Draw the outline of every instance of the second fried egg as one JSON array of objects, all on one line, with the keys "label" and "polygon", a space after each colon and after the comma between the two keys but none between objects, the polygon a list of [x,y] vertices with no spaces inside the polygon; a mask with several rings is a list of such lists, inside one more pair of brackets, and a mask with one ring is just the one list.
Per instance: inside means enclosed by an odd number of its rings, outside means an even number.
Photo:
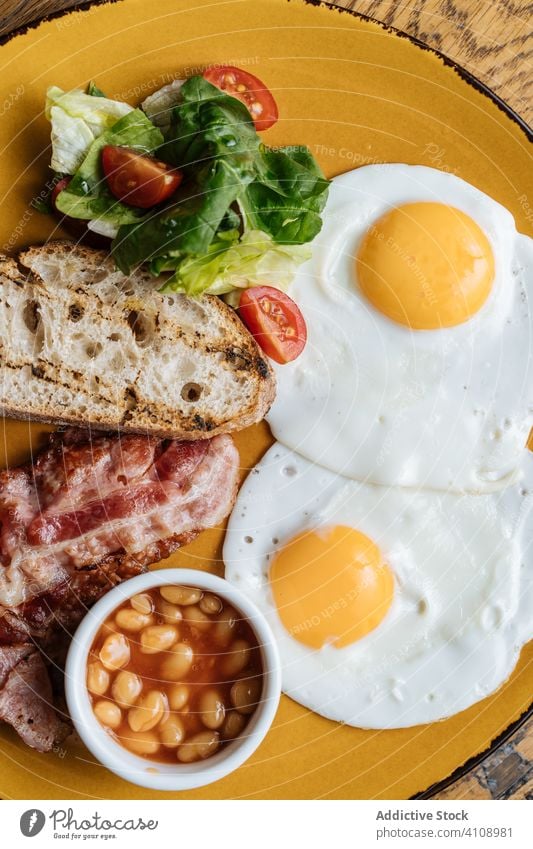
[{"label": "second fried egg", "polygon": [[527,546],[531,533],[533,454],[525,456],[525,484],[484,496],[461,495],[381,487],[350,481],[308,461],[279,444],[273,445],[245,481],[230,520],[223,551],[227,579],[244,591],[270,621],[283,661],[283,690],[297,701],[323,716],[356,726],[372,728],[404,727],[434,721],[461,711],[494,691],[513,671],[522,645],[531,637],[531,610],[533,606],[533,574]]}]

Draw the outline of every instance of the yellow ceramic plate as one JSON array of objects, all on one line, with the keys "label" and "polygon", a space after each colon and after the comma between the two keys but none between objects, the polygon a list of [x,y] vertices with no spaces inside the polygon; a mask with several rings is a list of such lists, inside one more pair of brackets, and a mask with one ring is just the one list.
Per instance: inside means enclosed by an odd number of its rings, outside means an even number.
[{"label": "yellow ceramic plate", "polygon": [[[123,0],[58,17],[12,39],[0,49],[3,95],[0,103],[2,163],[0,174],[0,244],[6,251],[61,235],[53,221],[32,210],[30,200],[41,192],[49,159],[49,127],[42,113],[45,89],[51,83],[66,88],[83,86],[92,78],[110,96],[135,103],[174,77],[191,75],[211,63],[238,64],[263,79],[275,93],[281,120],[265,136],[270,144],[307,143],[329,177],[366,163],[387,161],[423,164],[452,171],[497,199],[515,215],[520,231],[532,233],[533,175],[530,150],[525,130],[489,97],[436,55],[376,24],[339,11],[283,0],[160,0],[155,4],[137,0]],[[210,787],[183,795],[195,798],[406,798],[442,779],[485,748],[527,709],[532,687],[527,665],[533,655],[532,646],[523,652],[517,670],[497,694],[449,720],[425,727],[383,732],[356,730],[324,720],[284,697],[272,732],[252,759],[231,776]],[[2,727],[0,741],[3,761],[0,790],[6,798],[140,798],[149,795],[109,774],[79,745],[71,743],[54,754],[40,755],[24,747],[10,730]],[[195,543],[172,557],[167,564],[200,567],[221,572],[220,553],[223,529],[205,532]],[[5,462],[12,464],[27,459],[46,428],[5,422]],[[243,472],[259,459],[271,440],[264,424],[239,435]]]}]

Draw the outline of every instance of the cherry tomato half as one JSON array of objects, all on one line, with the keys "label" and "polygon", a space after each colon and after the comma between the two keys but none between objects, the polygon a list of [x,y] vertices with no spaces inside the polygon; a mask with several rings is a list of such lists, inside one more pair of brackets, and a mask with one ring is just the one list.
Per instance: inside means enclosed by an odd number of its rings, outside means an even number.
[{"label": "cherry tomato half", "polygon": [[278,109],[273,96],[266,86],[256,77],[241,69],[229,66],[207,68],[203,75],[206,80],[228,94],[242,101],[248,109],[250,113],[257,131],[266,130],[278,121]]},{"label": "cherry tomato half", "polygon": [[299,308],[293,300],[281,291],[269,286],[259,286],[244,290],[241,296],[238,311],[240,317],[259,345],[266,354],[277,363],[284,364],[297,358],[305,346],[307,338],[307,331],[305,321]]},{"label": "cherry tomato half", "polygon": [[175,192],[182,180],[182,172],[169,166],[165,163],[146,155],[140,154],[128,148],[118,146],[106,145],[102,151],[102,165],[108,186],[113,196],[131,206],[142,208],[149,208],[158,204],[169,198]]},{"label": "cherry tomato half", "polygon": [[61,191],[67,188],[68,184],[70,183],[71,177],[64,177],[57,182],[54,186],[51,195],[51,203],[54,209],[58,212],[60,211],[57,209],[56,202],[57,198]]}]

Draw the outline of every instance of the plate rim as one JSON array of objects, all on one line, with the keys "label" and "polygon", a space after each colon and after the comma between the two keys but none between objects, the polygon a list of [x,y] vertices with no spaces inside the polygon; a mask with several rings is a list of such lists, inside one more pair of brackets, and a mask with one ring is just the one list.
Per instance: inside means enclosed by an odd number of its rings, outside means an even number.
[{"label": "plate rim", "polygon": [[[324,8],[379,26],[383,31],[397,37],[405,39],[419,49],[434,55],[447,67],[456,72],[464,81],[490,100],[525,134],[527,141],[533,142],[533,128],[502,98],[485,83],[455,60],[411,34],[355,9],[339,6],[325,0],[302,0],[305,5]],[[494,738],[486,749],[470,758],[451,772],[448,776],[411,796],[408,800],[429,800],[462,778],[486,760],[533,716],[533,700],[519,717]],[[11,30],[0,37],[0,47],[38,27],[43,23],[61,18],[76,12],[87,12],[94,7],[122,3],[124,0],[83,0],[64,9],[38,16],[33,20]],[[288,4],[292,0],[285,0]]]}]

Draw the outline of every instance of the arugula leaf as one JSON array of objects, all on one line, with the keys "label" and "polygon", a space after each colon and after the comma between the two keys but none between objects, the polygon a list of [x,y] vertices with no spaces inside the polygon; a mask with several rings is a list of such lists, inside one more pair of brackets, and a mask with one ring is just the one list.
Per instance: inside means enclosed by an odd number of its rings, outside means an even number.
[{"label": "arugula leaf", "polygon": [[133,110],[116,122],[93,141],[83,161],[69,183],[68,187],[59,194],[56,200],[56,205],[59,211],[71,217],[85,220],[99,219],[118,226],[137,222],[146,212],[122,203],[112,196],[105,181],[101,165],[101,150],[108,144],[134,148],[143,153],[151,153],[161,144],[162,134],[140,110]]},{"label": "arugula leaf", "polygon": [[275,150],[264,148],[258,166],[259,175],[246,189],[239,201],[248,226],[268,232],[276,242],[283,244],[302,244],[312,240],[320,231],[322,224],[320,214],[326,202],[329,183],[325,178],[309,150],[304,147],[288,147]]}]

